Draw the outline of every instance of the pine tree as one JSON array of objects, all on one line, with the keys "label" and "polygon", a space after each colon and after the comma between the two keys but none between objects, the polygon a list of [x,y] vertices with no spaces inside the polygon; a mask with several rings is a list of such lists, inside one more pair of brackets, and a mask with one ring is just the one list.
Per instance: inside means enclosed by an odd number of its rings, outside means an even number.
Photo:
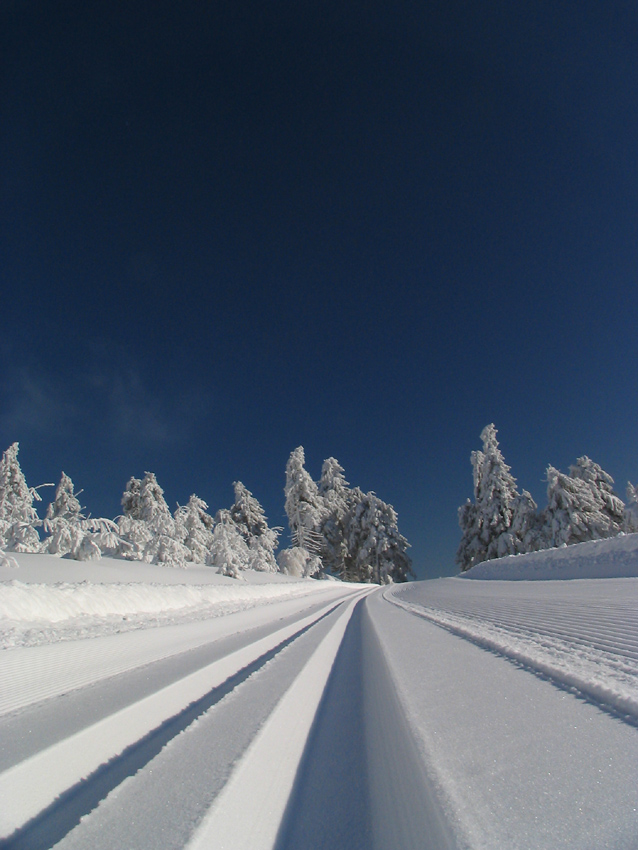
[{"label": "pine tree", "polygon": [[29,552],[34,553],[40,551],[41,544],[37,529],[42,524],[33,505],[34,500],[41,501],[37,488],[29,487],[17,459],[20,444],[16,441],[4,452],[0,465],[0,549],[18,552]]},{"label": "pine tree", "polygon": [[174,515],[177,531],[177,535],[189,552],[188,560],[200,564],[206,564],[208,560],[213,541],[214,518],[207,513],[208,504],[193,493],[186,506],[178,506]]},{"label": "pine tree", "polygon": [[398,531],[397,514],[392,506],[383,502],[372,491],[363,495],[352,509],[348,523],[348,553],[346,559],[345,577],[347,580],[381,584],[406,581],[409,576],[413,575],[410,558],[407,554],[408,542]]},{"label": "pine tree", "polygon": [[317,486],[304,467],[305,460],[304,447],[300,446],[291,453],[286,467],[285,502],[285,511],[288,518],[293,547],[303,548],[312,554],[320,554],[323,548],[323,539],[319,531],[323,520],[323,507]]},{"label": "pine tree", "polygon": [[638,533],[638,488],[628,482],[627,487],[627,502],[624,509],[623,528],[626,533]]},{"label": "pine tree", "polygon": [[121,550],[122,557],[174,567],[184,567],[190,556],[190,552],[184,544],[181,538],[182,531],[176,523],[164,498],[163,491],[158,482],[154,473],[146,472],[143,480],[130,478],[122,498],[123,515],[118,522],[120,536],[123,542]]},{"label": "pine tree", "polygon": [[213,540],[209,556],[208,563],[217,569],[219,573],[235,578],[240,578],[241,571],[251,568],[252,555],[239,529],[233,520],[229,510],[221,509],[216,513]]},{"label": "pine tree", "polygon": [[70,477],[63,472],[56,490],[54,501],[49,504],[43,528],[51,535],[42,543],[42,551],[57,556],[68,556],[73,559],[84,561],[101,559],[103,549],[116,551],[119,541],[116,524],[110,520],[87,518],[82,512],[82,508],[75,492],[73,483]]},{"label": "pine tree", "polygon": [[618,535],[623,526],[624,503],[613,490],[614,479],[596,463],[586,456],[579,457],[575,465],[570,466],[570,477],[578,478],[588,483],[599,506],[599,510],[603,518],[600,527],[597,531],[602,538]]},{"label": "pine tree", "polygon": [[346,526],[349,512],[354,505],[355,498],[345,478],[344,469],[335,458],[330,457],[324,460],[321,476],[318,486],[318,493],[323,503],[322,510],[322,520],[319,529],[323,542],[321,555],[324,566],[329,570],[338,575],[343,575],[348,548],[347,543],[347,530]]},{"label": "pine tree", "polygon": [[580,478],[564,474],[549,464],[546,472],[548,505],[545,510],[545,535],[549,546],[569,545],[599,538],[597,531],[602,521],[597,500],[588,483]]},{"label": "pine tree", "polygon": [[235,496],[235,502],[230,511],[230,516],[240,532],[252,554],[252,568],[261,571],[276,572],[278,568],[274,553],[276,549],[280,528],[269,528],[262,506],[242,482],[238,481],[233,484]]},{"label": "pine tree", "polygon": [[516,482],[503,458],[496,436],[498,430],[491,424],[484,428],[481,434],[483,450],[471,453],[474,485],[474,504],[469,502],[459,509],[459,523],[463,535],[455,558],[463,571],[482,561],[526,551],[536,537],[536,505],[527,490],[520,494],[516,491]]}]

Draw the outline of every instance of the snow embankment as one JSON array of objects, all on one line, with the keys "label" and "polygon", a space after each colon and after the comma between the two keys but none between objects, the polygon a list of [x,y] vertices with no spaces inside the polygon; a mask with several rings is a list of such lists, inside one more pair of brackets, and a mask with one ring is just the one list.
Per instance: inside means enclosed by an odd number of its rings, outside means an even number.
[{"label": "snow embankment", "polygon": [[479,563],[466,572],[462,573],[460,577],[470,579],[514,580],[557,580],[603,578],[629,578],[638,577],[638,534],[622,534],[616,537],[507,557]]},{"label": "snow embankment", "polygon": [[265,604],[303,596],[327,589],[332,583],[295,579],[277,574],[245,572],[240,581],[219,575],[213,569],[202,567],[185,570],[121,561],[93,564],[67,561],[46,555],[23,555],[17,554],[18,569],[1,568],[0,579],[0,649],[96,636],[135,629],[217,617]]}]

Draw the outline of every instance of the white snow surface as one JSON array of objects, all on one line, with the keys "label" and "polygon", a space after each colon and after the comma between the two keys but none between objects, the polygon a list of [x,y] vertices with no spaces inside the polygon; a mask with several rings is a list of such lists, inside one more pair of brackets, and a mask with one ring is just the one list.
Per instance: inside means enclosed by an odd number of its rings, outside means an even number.
[{"label": "white snow surface", "polygon": [[18,646],[32,646],[55,641],[94,637],[135,629],[187,622],[225,615],[260,605],[324,591],[329,583],[295,578],[280,574],[244,571],[240,580],[221,575],[211,568],[198,565],[185,569],[105,558],[96,563],[83,563],[47,555],[13,554],[19,568],[0,567],[0,649]]},{"label": "white snow surface", "polygon": [[610,538],[517,555],[513,555],[479,563],[459,576],[465,579],[524,580],[557,580],[601,578],[621,578],[638,577],[638,532]]},{"label": "white snow surface", "polygon": [[[117,561],[82,564],[43,556],[18,555],[18,569],[3,568],[0,599],[13,618],[0,620],[7,648],[0,652],[0,797],[10,802],[0,814],[0,838],[7,835],[6,847],[66,850],[165,850],[254,847],[265,850],[578,850],[636,850],[638,833],[638,576],[613,573],[630,567],[637,550],[638,534],[476,565],[494,571],[490,581],[467,580],[473,575],[380,588],[255,574],[241,582],[198,567],[186,570]],[[497,578],[506,565],[514,582]],[[564,578],[574,568],[581,578]]]}]

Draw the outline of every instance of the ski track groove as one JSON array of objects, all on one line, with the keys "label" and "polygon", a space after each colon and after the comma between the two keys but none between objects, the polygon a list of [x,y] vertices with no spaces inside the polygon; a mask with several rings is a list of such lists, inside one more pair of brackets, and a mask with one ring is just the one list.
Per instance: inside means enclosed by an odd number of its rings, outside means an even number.
[{"label": "ski track groove", "polygon": [[[146,763],[170,741],[234,688],[314,625],[351,600],[354,596],[350,594],[344,598],[331,600],[319,610],[240,649],[124,709],[30,757],[0,774],[0,795],[4,802],[0,816],[0,850],[42,850],[50,846],[54,831],[63,829],[56,842],[93,809],[109,792]],[[188,679],[201,689],[202,676],[209,679],[213,679],[199,696],[192,700],[192,687],[183,707],[158,716],[152,725],[148,719],[145,703],[157,703],[159,712],[166,712],[160,694],[170,691],[176,694]],[[114,745],[111,734],[106,734],[107,745],[94,742],[105,724],[112,728],[125,728],[122,742]],[[42,790],[38,786],[38,777],[46,774],[50,781]],[[132,723],[121,722],[125,715],[131,715]],[[51,783],[50,776],[59,771],[61,775]],[[141,723],[134,720],[143,714]],[[138,730],[132,734],[129,725]]]},{"label": "ski track groove", "polygon": [[484,600],[481,596],[482,588],[467,587],[461,596],[456,585],[454,599],[445,587],[433,587],[430,593],[411,600],[409,585],[384,592],[385,599],[412,614],[422,618],[530,669],[572,692],[577,692],[603,709],[634,725],[638,725],[638,617],[635,606],[627,600],[616,604],[590,598],[573,585],[571,597],[544,605],[541,612],[533,590],[515,601],[506,599]]}]

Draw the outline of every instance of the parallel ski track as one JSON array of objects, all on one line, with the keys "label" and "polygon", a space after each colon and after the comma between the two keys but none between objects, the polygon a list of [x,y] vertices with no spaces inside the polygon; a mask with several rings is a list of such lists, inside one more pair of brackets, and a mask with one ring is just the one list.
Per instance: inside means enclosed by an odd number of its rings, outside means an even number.
[{"label": "parallel ski track", "polygon": [[624,584],[616,586],[618,597],[607,594],[604,586],[570,582],[565,586],[554,585],[552,590],[559,598],[548,599],[547,588],[522,586],[518,581],[505,589],[490,581],[480,585],[461,580],[449,580],[425,585],[416,592],[407,586],[386,591],[385,598],[415,615],[420,616],[484,647],[525,665],[584,696],[634,724],[638,724],[638,583],[621,580]]},{"label": "parallel ski track", "polygon": [[[0,850],[51,846],[49,838],[60,822],[73,821],[78,807],[77,798],[86,798],[84,816],[129,773],[121,770],[119,762],[141,759],[140,765],[199,717],[212,705],[277,654],[287,645],[341,605],[344,600],[332,600],[320,610],[272,633],[167,687],[112,715],[10,768],[0,775],[0,796],[3,801],[0,816]],[[349,610],[362,593],[347,595],[345,602]]]}]

